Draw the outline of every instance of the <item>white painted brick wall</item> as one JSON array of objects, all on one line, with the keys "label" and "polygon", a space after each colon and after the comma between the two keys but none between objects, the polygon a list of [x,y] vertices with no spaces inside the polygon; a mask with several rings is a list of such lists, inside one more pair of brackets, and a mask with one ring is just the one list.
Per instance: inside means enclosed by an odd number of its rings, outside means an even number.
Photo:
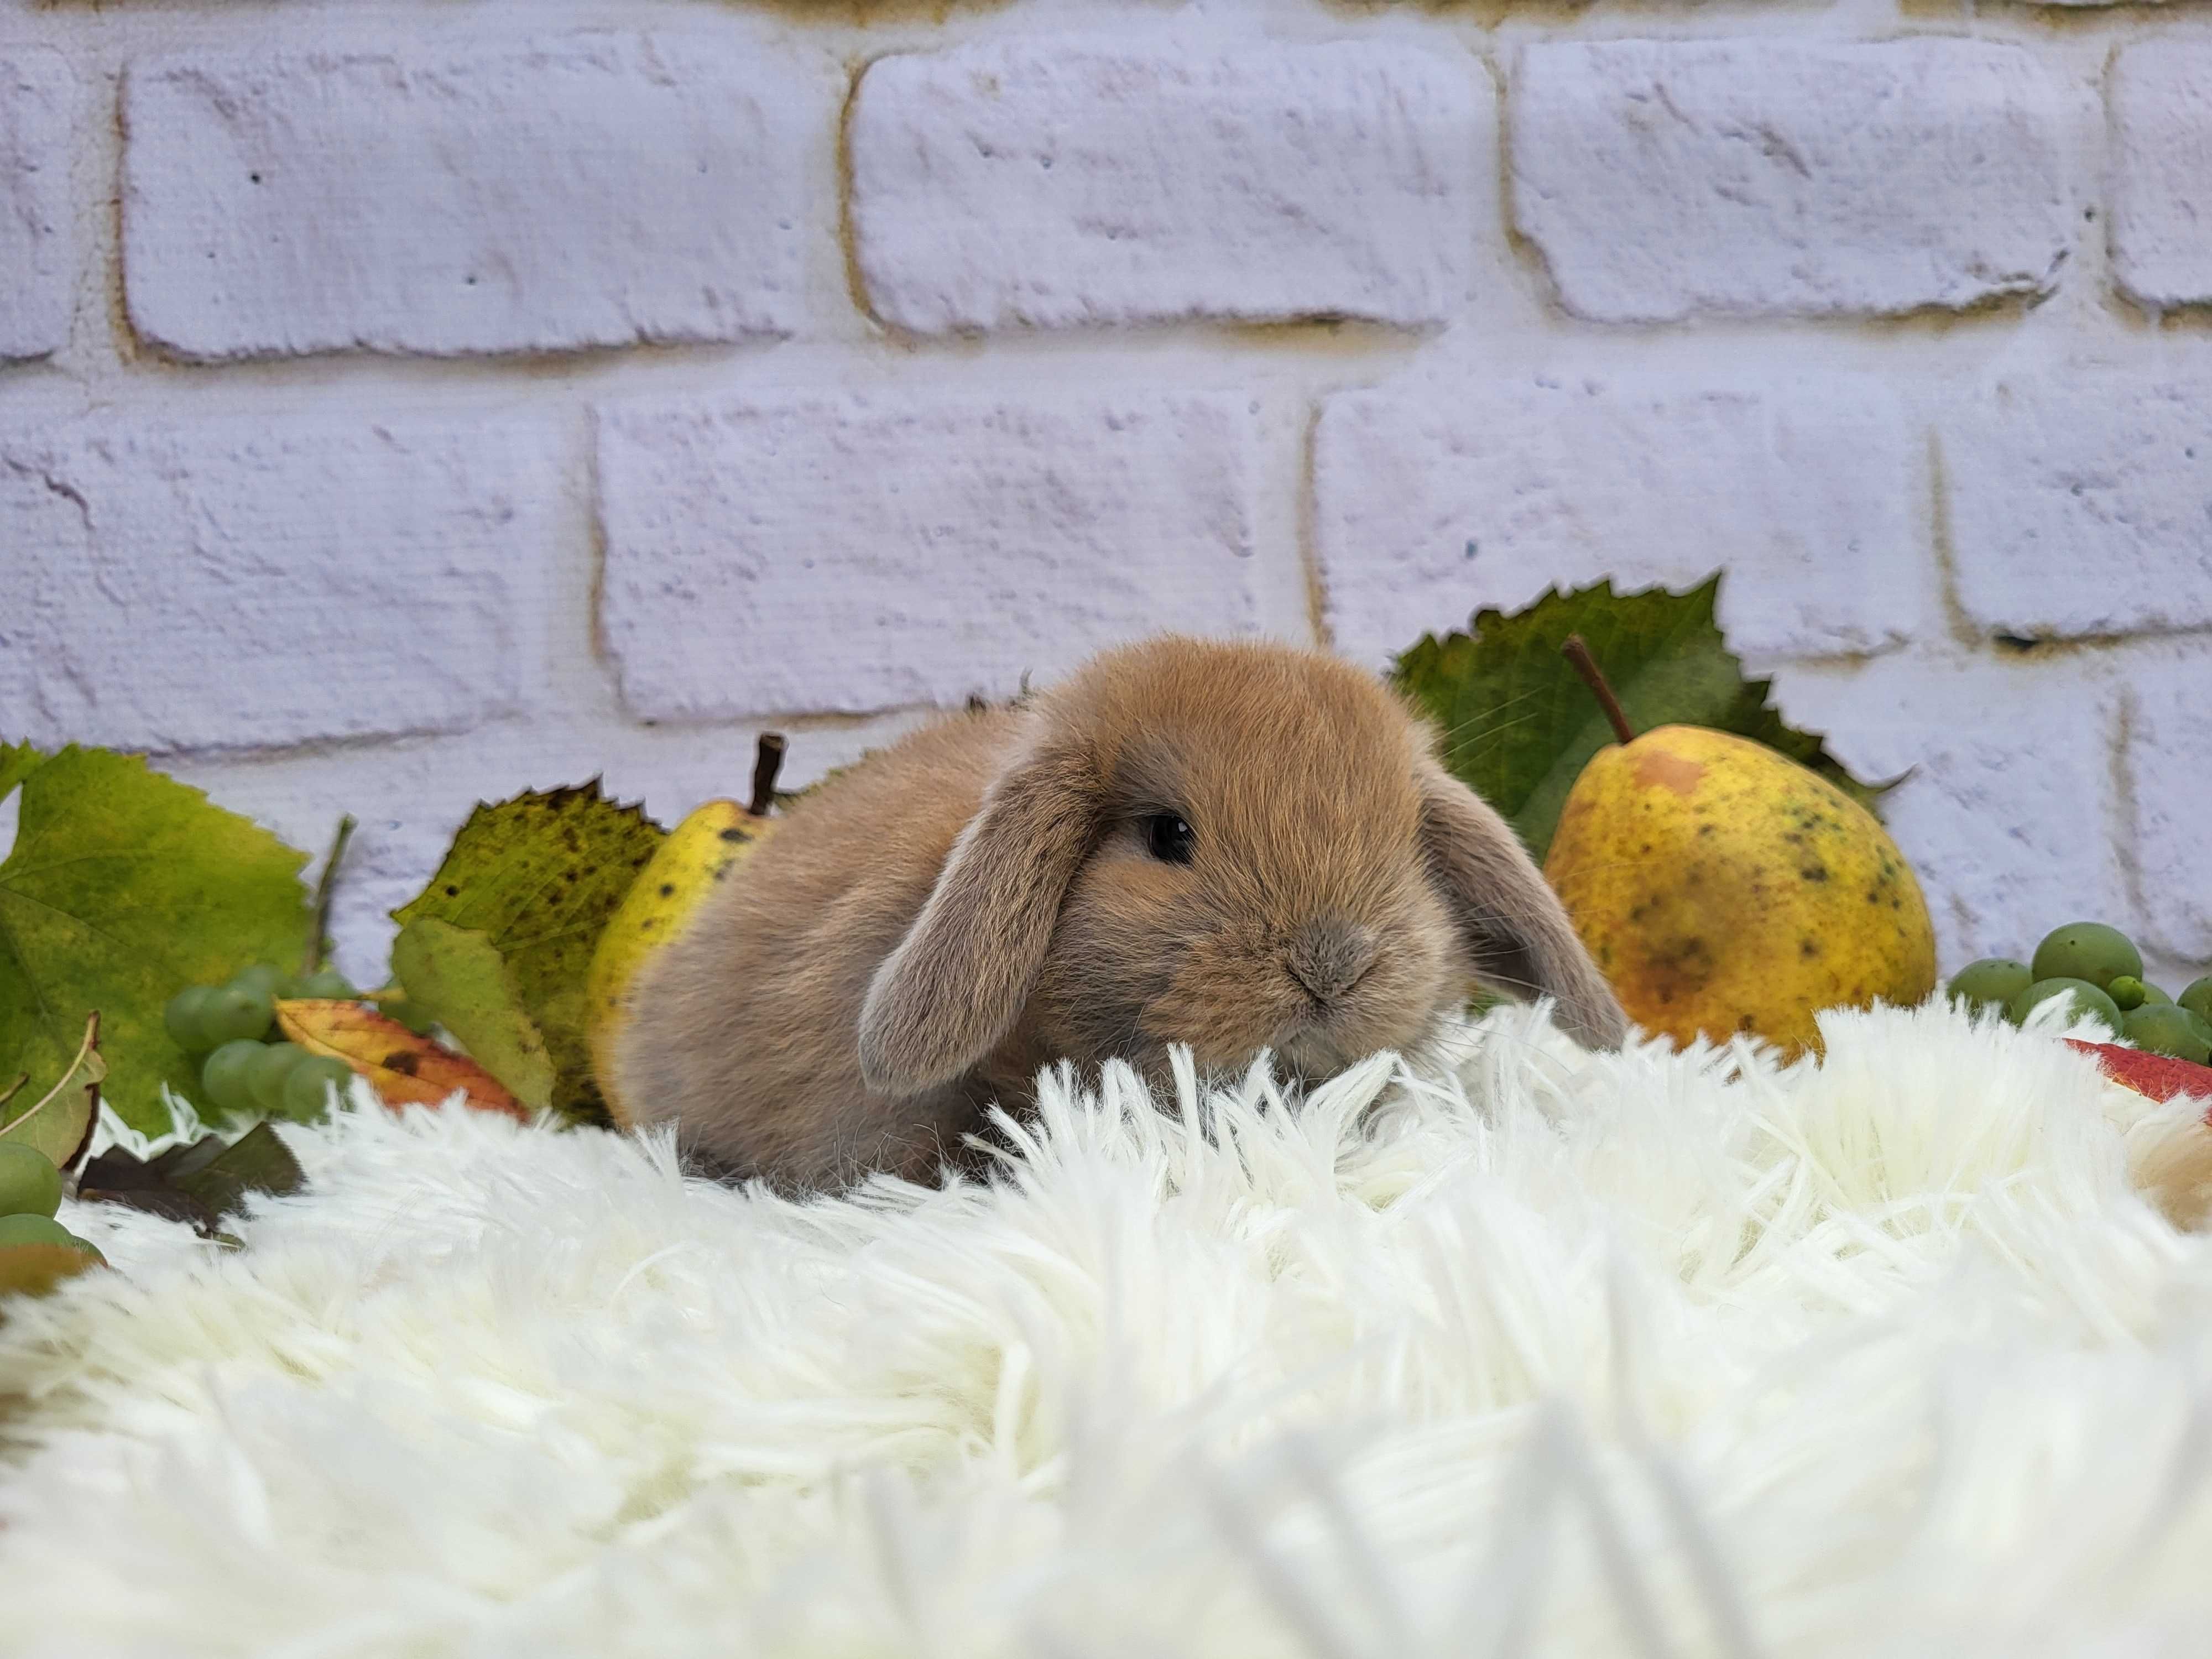
[{"label": "white painted brick wall", "polygon": [[1828,734],[1832,749],[1862,775],[1874,781],[1905,779],[1884,800],[1883,817],[1923,884],[1936,928],[1940,960],[1952,969],[1984,955],[2027,958],[2043,933],[2069,921],[2130,916],[2121,860],[2110,833],[2118,811],[2109,757],[2118,695],[2109,677],[2073,664],[2052,672],[2021,662],[1926,663],[1892,657],[1850,674],[1784,672],[1777,684],[1781,704],[1794,720]]},{"label": "white painted brick wall", "polygon": [[645,719],[702,719],[823,708],[854,712],[1012,693],[1026,672],[1048,678],[1094,650],[1178,620],[1247,632],[1260,620],[1252,562],[1254,406],[1237,398],[1133,396],[1065,404],[1027,399],[886,397],[781,397],[607,410],[600,420],[599,470],[605,556],[601,622],[627,708]]},{"label": "white painted brick wall", "polygon": [[1333,314],[1409,325],[1443,323],[1462,309],[1469,285],[1477,203],[1494,199],[1495,96],[1487,75],[1472,55],[1366,44],[1288,46],[1248,40],[1225,49],[1204,38],[1071,42],[1048,36],[876,61],[860,81],[852,120],[854,225],[860,266],[873,309],[889,323],[915,331],[1139,322],[1201,316],[1261,321]]},{"label": "white painted brick wall", "polygon": [[2103,635],[2212,627],[2212,374],[2172,380],[2071,374],[2002,381],[1962,405],[1943,422],[1943,445],[1960,600],[1972,623],[1990,632],[2033,637]]},{"label": "white painted brick wall", "polygon": [[473,51],[195,56],[133,65],[125,92],[125,269],[132,322],[143,337],[183,356],[208,359],[356,349],[419,353],[538,352],[653,342],[714,342],[790,331],[799,320],[796,121],[829,111],[807,108],[805,80],[707,40],[582,33]]},{"label": "white painted brick wall", "polygon": [[2137,676],[2124,754],[2133,814],[2146,936],[2148,942],[2174,959],[2212,965],[2212,650],[2197,647]]},{"label": "white painted brick wall", "polygon": [[69,337],[75,276],[74,209],[69,179],[74,77],[66,60],[57,52],[32,50],[0,56],[0,359],[38,358],[62,348]]},{"label": "white painted brick wall", "polygon": [[2212,301],[2212,40],[2133,47],[2118,54],[2111,73],[2112,175],[2112,257],[2118,283],[2127,295],[2147,307],[2170,307]]},{"label": "white painted brick wall", "polygon": [[601,775],[665,818],[744,785],[760,726],[788,730],[798,783],[946,705],[1160,625],[1326,639],[1366,660],[1558,582],[1688,583],[1722,566],[1730,639],[1863,774],[1912,773],[1888,805],[1954,962],[2087,913],[2131,925],[2172,976],[2212,969],[2203,715],[2212,699],[2212,21],[2191,7],[1927,10],[1893,0],[1810,12],[1775,1],[1665,14],[1223,0],[1176,9],[1098,0],[880,8],[526,0],[0,4],[0,734],[130,744],[310,846],[347,810],[363,825],[339,914],[348,967],[376,973],[389,923],[472,799]]},{"label": "white painted brick wall", "polygon": [[1638,41],[1540,45],[1524,49],[1513,75],[1510,158],[1516,224],[1541,252],[1565,306],[1577,315],[1605,321],[1671,321],[1698,314],[1887,314],[1925,307],[1961,308],[1998,296],[2049,290],[2067,254],[2074,216],[2063,155],[2069,94],[2032,53],[2016,47],[1935,39],[1870,44]]},{"label": "white painted brick wall", "polygon": [[561,489],[560,466],[542,434],[490,428],[417,429],[320,416],[155,426],[108,422],[48,432],[0,432],[0,702],[14,736],[51,744],[71,740],[165,751],[463,730],[515,708],[525,693],[525,651],[539,630],[541,558]]},{"label": "white painted brick wall", "polygon": [[1316,538],[1328,617],[1339,648],[1378,664],[1424,633],[1489,605],[1518,609],[1550,588],[1582,586],[1610,574],[1618,586],[1689,586],[1724,568],[1721,622],[1737,648],[1766,658],[1870,651],[1899,644],[1923,629],[1936,607],[1932,558],[1914,510],[1920,476],[1914,432],[1895,393],[1864,379],[1717,387],[1698,381],[1536,377],[1509,381],[1455,375],[1329,399],[1317,425],[1314,462]]}]

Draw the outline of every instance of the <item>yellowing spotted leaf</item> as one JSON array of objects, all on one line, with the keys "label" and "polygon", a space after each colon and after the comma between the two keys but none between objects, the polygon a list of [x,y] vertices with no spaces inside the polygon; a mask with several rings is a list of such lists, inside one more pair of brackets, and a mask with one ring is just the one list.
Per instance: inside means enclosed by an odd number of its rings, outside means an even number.
[{"label": "yellowing spotted leaf", "polygon": [[[403,929],[393,966],[410,1000],[441,1022],[524,1097],[544,1098],[566,1116],[596,1121],[605,1111],[588,1064],[586,977],[601,933],[636,876],[664,840],[664,832],[636,807],[606,800],[595,781],[583,786],[526,793],[474,809],[428,885],[392,915]],[[448,931],[424,930],[426,922],[443,923]]]}]

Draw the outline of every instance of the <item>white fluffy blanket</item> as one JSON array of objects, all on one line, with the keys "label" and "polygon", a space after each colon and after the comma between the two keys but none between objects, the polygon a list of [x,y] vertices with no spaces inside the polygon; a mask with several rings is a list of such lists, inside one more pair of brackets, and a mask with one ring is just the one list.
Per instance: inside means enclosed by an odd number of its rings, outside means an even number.
[{"label": "white fluffy blanket", "polygon": [[120,1268],[11,1310],[0,1340],[0,1414],[17,1461],[0,1487],[0,1651],[11,1655],[2150,1655],[2212,1648],[2212,1240],[2176,1228],[2204,1134],[2187,1107],[2150,1108],[2054,1039],[1929,1011],[1833,1018],[1827,1064],[1780,1073],[1741,1052],[1582,1057],[1524,1010],[1479,1027],[1454,1079],[1430,1083],[1371,1061],[1291,1111],[1261,1079],[1152,1109],[1125,1077],[1098,1098],[1052,1090],[1024,1153],[993,1186],[894,1187],[805,1206],[680,1179],[663,1143],[528,1129],[487,1115],[365,1109],[293,1137],[314,1190],[260,1207],[229,1256],[158,1220],[108,1211],[66,1213]]}]

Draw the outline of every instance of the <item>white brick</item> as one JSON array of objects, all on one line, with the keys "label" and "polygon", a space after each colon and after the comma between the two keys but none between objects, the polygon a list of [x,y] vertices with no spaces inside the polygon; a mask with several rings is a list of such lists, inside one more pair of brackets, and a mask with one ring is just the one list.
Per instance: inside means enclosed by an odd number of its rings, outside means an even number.
[{"label": "white brick", "polygon": [[1777,677],[1778,701],[1793,723],[1829,733],[1830,749],[1860,776],[1878,781],[1911,772],[1881,805],[1887,823],[1922,884],[1937,932],[1940,963],[1946,974],[1983,955],[2026,957],[2045,933],[2066,921],[2086,918],[2124,920],[2129,912],[2118,862],[2107,836],[2116,813],[2110,754],[2116,695],[2103,679],[2038,663],[1936,663],[1889,657],[1850,671],[1782,670]]},{"label": "white brick", "polygon": [[73,307],[75,259],[70,185],[70,133],[73,78],[63,58],[51,52],[27,50],[0,58],[0,359],[27,359],[48,355],[67,343]]},{"label": "white brick", "polygon": [[861,80],[851,125],[854,229],[870,304],[886,322],[916,331],[1211,318],[1261,321],[1335,314],[1409,325],[1443,322],[1462,308],[1468,291],[1476,210],[1495,202],[1495,94],[1479,64],[1387,44],[1211,46],[1059,39],[1042,43],[994,43],[877,61]]},{"label": "white brick", "polygon": [[0,435],[0,703],[13,736],[171,751],[463,728],[516,704],[525,645],[538,636],[538,584],[532,574],[557,544],[558,456],[551,443],[491,428],[410,430],[347,422],[267,418],[158,428],[112,424]]},{"label": "white brick", "polygon": [[1106,643],[1170,625],[1246,632],[1258,623],[1252,555],[1254,407],[1241,397],[1133,395],[1075,402],[975,398],[770,397],[609,409],[599,423],[604,559],[602,626],[628,708],[644,718],[696,718],[811,709],[861,711],[1011,692],[1026,671],[1048,677]]},{"label": "white brick", "polygon": [[2066,374],[1998,384],[1954,411],[1944,425],[1942,443],[1959,597],[1969,617],[1984,630],[2034,637],[2098,635],[2212,626],[2212,386],[2202,374],[2161,383],[2093,374]]},{"label": "white brick", "polygon": [[649,342],[724,341],[790,331],[798,316],[800,188],[793,128],[813,110],[805,78],[758,54],[698,40],[573,34],[471,55],[414,51],[166,59],[132,67],[125,93],[125,265],[131,321],[141,335],[179,355],[203,360],[354,349],[428,354],[550,351]]},{"label": "white brick", "polygon": [[2148,307],[2172,307],[2212,301],[2212,41],[2163,40],[2118,53],[2108,82],[2112,148],[2111,247],[2115,277],[2128,296]]},{"label": "white brick", "polygon": [[1316,433],[1315,482],[1317,534],[1329,623],[1340,649],[1378,664],[1432,629],[1461,625],[1480,606],[1521,607],[1551,586],[1582,586],[1609,574],[1619,586],[1691,584],[1723,568],[1721,623],[1737,650],[1765,658],[1877,650],[1912,636],[1933,611],[1932,559],[1915,514],[1917,440],[1892,393],[1854,378],[1748,388],[1652,380],[1464,380],[1428,374],[1392,388],[1339,395],[1327,401]]},{"label": "white brick", "polygon": [[2016,47],[1958,40],[1920,39],[1880,44],[1622,41],[1525,47],[1514,76],[1509,119],[1515,222],[1543,254],[1564,306],[1579,316],[1605,321],[1668,321],[1705,313],[1746,314],[1893,313],[2050,290],[2069,249],[2073,218],[2065,158],[2070,97],[2030,53]]},{"label": "white brick", "polygon": [[2201,652],[2141,676],[2132,689],[2127,770],[2132,789],[2135,837],[2144,912],[2137,922],[2141,939],[2170,956],[2212,969],[2212,654]]}]

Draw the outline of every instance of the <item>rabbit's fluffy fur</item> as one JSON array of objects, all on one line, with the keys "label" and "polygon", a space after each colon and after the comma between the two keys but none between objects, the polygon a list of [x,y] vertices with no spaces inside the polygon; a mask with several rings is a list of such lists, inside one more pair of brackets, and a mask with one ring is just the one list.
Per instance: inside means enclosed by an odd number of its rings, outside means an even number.
[{"label": "rabbit's fluffy fur", "polygon": [[1323,653],[1273,644],[1165,637],[1108,653],[1021,706],[970,711],[932,724],[842,774],[800,805],[640,979],[636,1015],[617,1057],[623,1093],[645,1123],[675,1120],[687,1152],[720,1170],[798,1188],[842,1187],[872,1169],[927,1177],[994,1101],[1021,1104],[1043,1065],[1121,1057],[1158,1077],[1171,1044],[1188,1044],[1201,1066],[1241,1066],[1265,1048],[1290,1073],[1316,1079],[1372,1051],[1419,1048],[1475,977],[1502,989],[1556,997],[1560,1025],[1590,1047],[1617,1045],[1626,1023],[1542,877],[1504,819],[1437,763],[1433,733],[1376,678]]}]

